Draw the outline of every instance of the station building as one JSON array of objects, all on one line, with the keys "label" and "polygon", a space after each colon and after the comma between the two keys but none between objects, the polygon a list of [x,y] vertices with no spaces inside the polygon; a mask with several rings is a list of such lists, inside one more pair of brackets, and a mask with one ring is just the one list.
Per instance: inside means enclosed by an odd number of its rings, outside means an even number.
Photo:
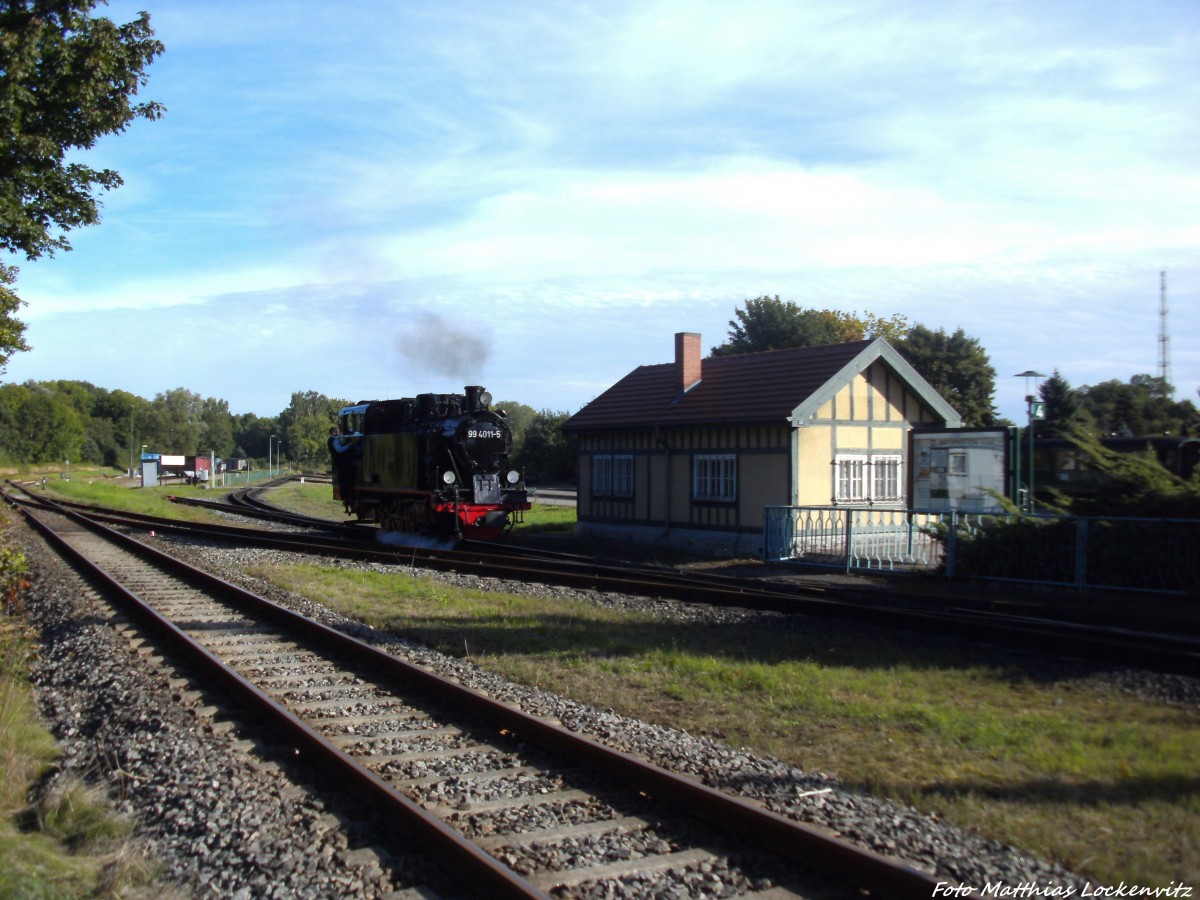
[{"label": "station building", "polygon": [[765,506],[887,505],[902,508],[907,504],[908,434],[913,429],[961,427],[961,416],[883,339],[765,352],[703,358],[699,333],[676,333],[674,362],[638,367],[567,420],[563,431],[579,440],[578,529],[580,533],[720,554],[759,554],[762,550]]}]

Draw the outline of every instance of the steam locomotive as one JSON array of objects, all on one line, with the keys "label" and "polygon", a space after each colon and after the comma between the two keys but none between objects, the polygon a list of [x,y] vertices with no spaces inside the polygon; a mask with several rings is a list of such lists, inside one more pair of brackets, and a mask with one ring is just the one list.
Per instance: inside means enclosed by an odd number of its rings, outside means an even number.
[{"label": "steam locomotive", "polygon": [[521,472],[508,466],[512,438],[504,412],[489,409],[493,397],[480,386],[466,386],[464,394],[425,394],[397,400],[365,401],[339,410],[339,434],[330,436],[334,498],[342,501],[348,514],[356,515],[360,521],[377,522],[382,530],[488,539],[497,538],[530,508]]}]

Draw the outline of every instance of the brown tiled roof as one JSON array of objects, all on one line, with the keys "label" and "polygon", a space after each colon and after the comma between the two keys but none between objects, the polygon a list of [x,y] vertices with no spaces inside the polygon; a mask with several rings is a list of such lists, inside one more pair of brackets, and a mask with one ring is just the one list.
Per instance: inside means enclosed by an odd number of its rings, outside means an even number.
[{"label": "brown tiled roof", "polygon": [[580,410],[563,425],[566,430],[600,430],[661,425],[726,424],[768,423],[783,424],[794,409],[846,366],[872,342],[862,341],[840,344],[704,358],[700,383],[681,396],[676,363],[640,366]]}]

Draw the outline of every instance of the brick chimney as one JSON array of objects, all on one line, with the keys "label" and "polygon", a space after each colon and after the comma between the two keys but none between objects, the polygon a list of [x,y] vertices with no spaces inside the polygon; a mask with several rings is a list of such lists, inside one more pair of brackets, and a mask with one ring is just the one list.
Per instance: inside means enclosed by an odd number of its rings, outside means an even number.
[{"label": "brick chimney", "polygon": [[676,386],[679,393],[684,393],[700,382],[702,375],[701,348],[701,337],[700,333],[680,332],[675,335],[675,352]]}]

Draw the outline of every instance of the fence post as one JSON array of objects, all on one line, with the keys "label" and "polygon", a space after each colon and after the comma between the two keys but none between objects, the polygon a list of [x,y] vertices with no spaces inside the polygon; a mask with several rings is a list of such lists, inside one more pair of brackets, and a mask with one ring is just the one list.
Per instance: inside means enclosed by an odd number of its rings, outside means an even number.
[{"label": "fence post", "polygon": [[846,558],[845,571],[847,575],[851,572],[852,564],[852,554],[854,530],[853,526],[854,514],[855,511],[851,509],[845,509],[846,536],[845,539],[845,554]]},{"label": "fence post", "polygon": [[949,520],[949,527],[946,545],[946,575],[949,579],[954,577],[955,572],[957,541],[957,524],[958,514],[956,510],[951,510]]},{"label": "fence post", "polygon": [[1076,520],[1075,553],[1075,585],[1077,589],[1082,590],[1087,586],[1087,562],[1088,526],[1090,521],[1088,517],[1081,517]]}]

